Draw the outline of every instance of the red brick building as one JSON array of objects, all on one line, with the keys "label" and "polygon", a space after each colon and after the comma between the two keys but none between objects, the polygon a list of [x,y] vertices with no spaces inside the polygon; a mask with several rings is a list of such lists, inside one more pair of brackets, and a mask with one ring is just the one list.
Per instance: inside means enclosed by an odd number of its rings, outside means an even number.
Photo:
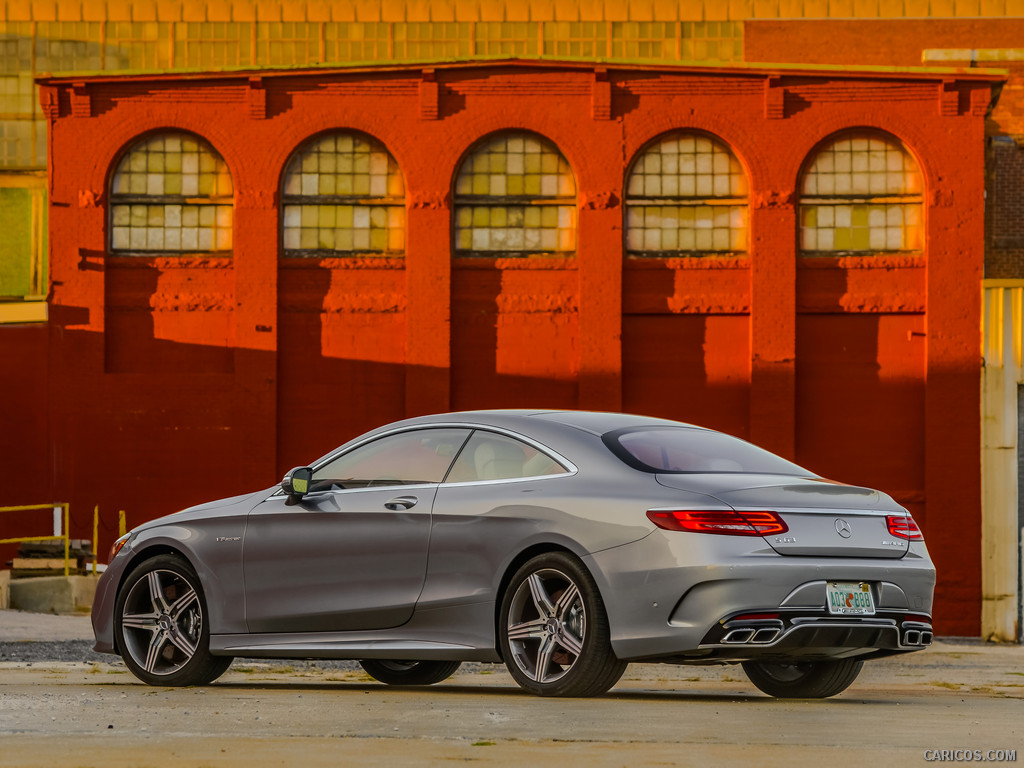
[{"label": "red brick building", "polygon": [[[508,61],[450,65],[43,79],[41,86],[49,133],[51,323],[4,339],[6,360],[48,355],[48,365],[27,365],[6,424],[26,435],[49,435],[48,445],[13,444],[2,459],[30,500],[52,495],[84,507],[125,507],[133,524],[199,501],[261,486],[365,429],[409,414],[484,407],[554,407],[634,411],[691,421],[746,437],[832,478],[884,488],[915,512],[939,567],[937,626],[945,634],[979,634],[979,474],[978,289],[983,263],[984,120],[1000,75],[965,71],[836,71],[803,68],[614,66]],[[49,411],[28,407],[45,393]]]},{"label": "red brick building", "polygon": [[788,62],[805,65],[845,65],[906,66],[935,65],[1006,69],[1010,76],[986,122],[987,221],[985,278],[996,279],[1024,278],[1024,154],[1021,138],[1024,134],[1024,61],[1021,41],[1024,37],[1024,18],[995,15],[988,18],[844,19],[764,19],[744,22],[744,61],[776,61],[782,49]]}]

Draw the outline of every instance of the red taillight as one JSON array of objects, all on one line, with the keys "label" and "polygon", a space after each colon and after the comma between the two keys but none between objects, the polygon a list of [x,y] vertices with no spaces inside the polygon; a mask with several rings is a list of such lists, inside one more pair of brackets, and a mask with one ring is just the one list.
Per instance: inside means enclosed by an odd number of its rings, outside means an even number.
[{"label": "red taillight", "polygon": [[666,530],[746,536],[761,536],[779,534],[787,532],[789,528],[776,512],[766,511],[708,510],[649,510],[646,515],[655,525]]},{"label": "red taillight", "polygon": [[923,540],[923,534],[910,514],[903,516],[887,516],[887,525],[889,533],[893,536],[914,541]]}]

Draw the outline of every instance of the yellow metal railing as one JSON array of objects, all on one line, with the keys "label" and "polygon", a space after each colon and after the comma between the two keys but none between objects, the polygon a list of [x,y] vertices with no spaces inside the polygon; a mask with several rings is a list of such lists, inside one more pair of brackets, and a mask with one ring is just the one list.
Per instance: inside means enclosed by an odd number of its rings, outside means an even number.
[{"label": "yellow metal railing", "polygon": [[69,524],[69,503],[54,503],[52,504],[43,504],[0,507],[0,513],[52,509],[54,513],[54,534],[50,536],[39,536],[17,537],[0,539],[0,544],[59,540],[64,542],[64,575],[69,576],[70,547]]},{"label": "yellow metal railing", "polygon": [[[95,576],[98,572],[99,554],[98,540],[99,524],[99,508],[98,505],[94,507],[93,526],[93,537],[92,541],[93,553],[92,572]],[[120,510],[118,521],[118,537],[123,536],[126,532],[126,522],[124,510]]]},{"label": "yellow metal railing", "polygon": [[[0,513],[11,512],[43,510],[52,509],[54,514],[54,534],[50,536],[39,536],[17,537],[0,539],[0,544],[58,540],[64,542],[64,575],[68,576],[70,572],[70,535],[69,528],[70,522],[69,503],[55,503],[53,504],[43,504],[0,507]],[[93,552],[92,572],[95,576],[98,572],[99,554],[98,540],[99,526],[99,509],[98,505],[94,507],[92,548]],[[118,514],[118,537],[123,536],[126,532],[126,519],[124,510],[120,510]]]}]

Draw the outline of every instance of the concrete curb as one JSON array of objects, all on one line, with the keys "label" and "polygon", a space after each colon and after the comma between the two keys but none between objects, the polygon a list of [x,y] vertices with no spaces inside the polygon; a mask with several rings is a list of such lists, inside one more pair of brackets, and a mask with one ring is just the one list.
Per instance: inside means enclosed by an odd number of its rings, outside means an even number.
[{"label": "concrete curb", "polygon": [[9,585],[9,608],[39,613],[73,614],[90,612],[95,594],[98,577],[90,575],[40,577],[12,580]]}]

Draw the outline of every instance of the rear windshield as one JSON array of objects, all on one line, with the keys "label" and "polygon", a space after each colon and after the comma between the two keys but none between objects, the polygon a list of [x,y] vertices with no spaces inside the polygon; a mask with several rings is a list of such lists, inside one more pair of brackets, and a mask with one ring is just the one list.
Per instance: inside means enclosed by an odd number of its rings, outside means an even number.
[{"label": "rear windshield", "polygon": [[644,471],[662,473],[756,473],[813,476],[811,472],[750,443],[722,433],[698,429],[668,427],[618,430],[604,434],[602,439],[612,452],[629,465]]}]

